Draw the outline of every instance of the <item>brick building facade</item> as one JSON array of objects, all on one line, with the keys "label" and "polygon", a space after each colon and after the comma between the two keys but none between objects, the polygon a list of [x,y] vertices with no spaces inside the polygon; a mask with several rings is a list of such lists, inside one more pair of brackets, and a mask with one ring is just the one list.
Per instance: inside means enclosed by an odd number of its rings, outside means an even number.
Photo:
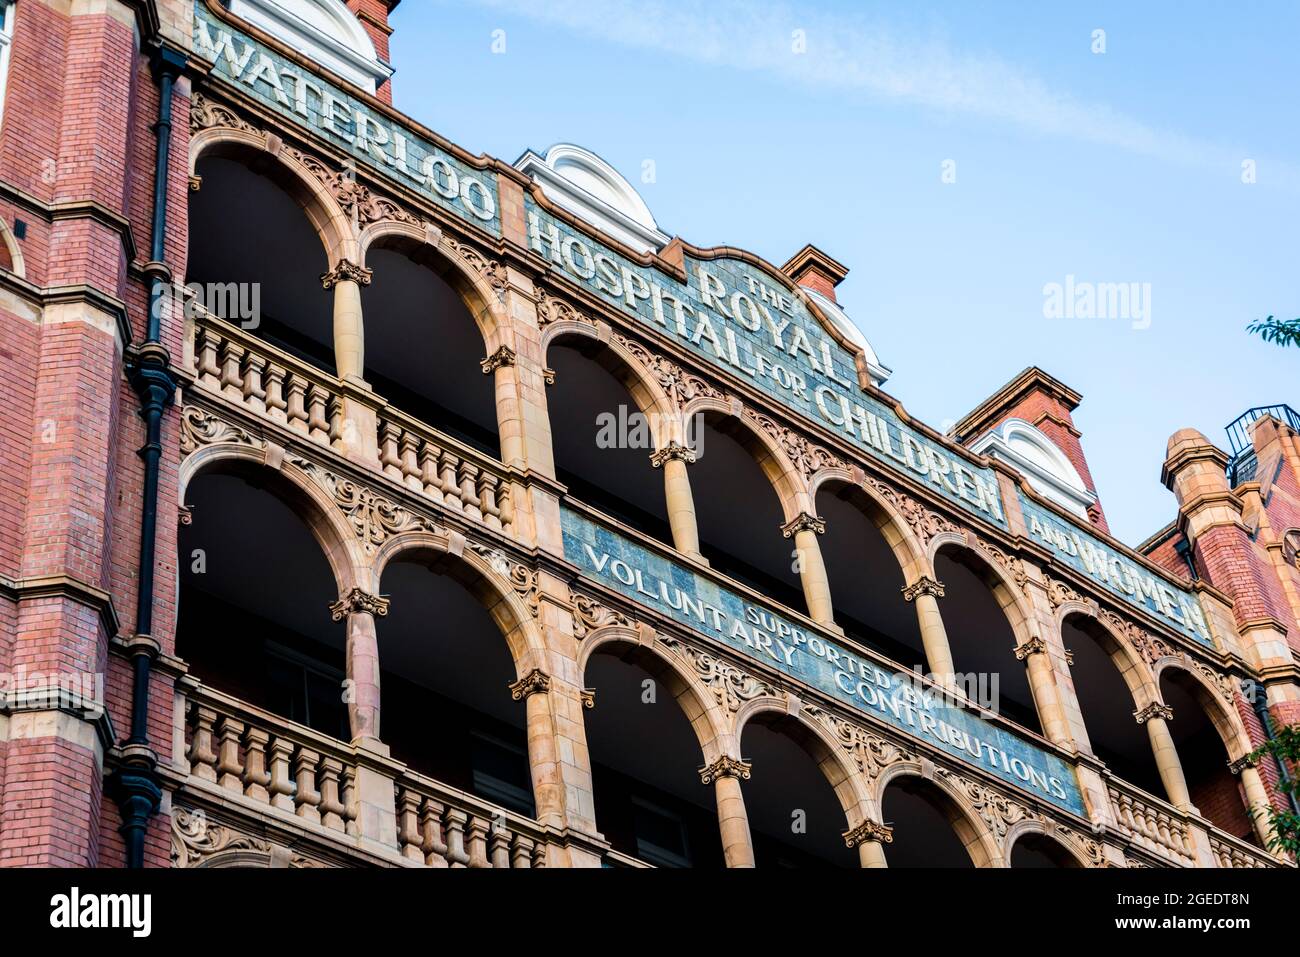
[{"label": "brick building facade", "polygon": [[1230,457],[1194,430],[1172,436],[1162,477],[1178,503],[1174,522],[1135,550],[1111,538],[1072,414],[1082,397],[1039,369],[1028,369],[943,435],[911,417],[883,388],[889,372],[834,299],[848,269],[811,245],[779,267],[739,248],[698,248],[662,232],[633,188],[594,154],[566,145],[508,163],[452,144],[392,109],[388,0],[10,0],[0,158],[0,371],[8,398],[0,423],[0,866],[290,866],[1280,866],[1250,808],[1283,803],[1276,764],[1248,758],[1273,726],[1300,721],[1300,439],[1289,409],[1252,418],[1249,447]]}]

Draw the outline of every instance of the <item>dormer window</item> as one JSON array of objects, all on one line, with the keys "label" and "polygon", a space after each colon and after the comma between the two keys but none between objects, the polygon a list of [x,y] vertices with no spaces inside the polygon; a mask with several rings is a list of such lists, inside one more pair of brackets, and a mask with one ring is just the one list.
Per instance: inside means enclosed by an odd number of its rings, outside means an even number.
[{"label": "dormer window", "polygon": [[1096,502],[1096,495],[1088,490],[1080,474],[1061,449],[1042,431],[1022,419],[1012,418],[1003,422],[971,445],[972,451],[998,459],[1020,471],[1035,491],[1079,517],[1088,519],[1088,508]]},{"label": "dormer window", "polygon": [[392,68],[380,61],[372,41],[359,21],[341,0],[229,0],[230,12],[266,32],[327,70],[372,94],[392,75]]}]

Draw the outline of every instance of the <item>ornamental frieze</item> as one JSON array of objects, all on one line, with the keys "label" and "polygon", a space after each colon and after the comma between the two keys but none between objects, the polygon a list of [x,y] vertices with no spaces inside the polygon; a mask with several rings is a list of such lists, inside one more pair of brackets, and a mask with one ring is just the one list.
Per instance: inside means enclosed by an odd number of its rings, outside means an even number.
[{"label": "ornamental frieze", "polygon": [[509,580],[512,588],[524,603],[531,617],[536,618],[540,616],[541,589],[538,572],[524,564],[514,561],[498,548],[474,541],[466,541],[466,547],[482,557],[495,573]]},{"label": "ornamental frieze", "polygon": [[728,400],[729,396],[700,377],[687,371],[668,358],[649,349],[636,339],[616,333],[613,337],[625,350],[635,357],[664,390],[676,408],[680,409],[698,396]]},{"label": "ornamental frieze", "polygon": [[180,450],[183,455],[187,455],[205,446],[223,443],[233,443],[254,446],[261,445],[249,432],[222,419],[201,408],[194,406],[186,406],[181,409],[180,438]]},{"label": "ornamental frieze", "polygon": [[371,189],[357,179],[355,168],[336,169],[314,155],[292,147],[283,146],[282,150],[310,172],[333,197],[357,226],[363,228],[377,222],[389,221],[423,227],[423,220],[397,203],[374,193]]},{"label": "ornamental frieze", "polygon": [[1015,583],[1022,593],[1027,594],[1030,578],[1023,560],[1017,556],[1012,555],[982,539],[977,542],[979,549],[1004,570]]},{"label": "ornamental frieze", "polygon": [[539,328],[544,328],[553,322],[566,321],[582,323],[588,325],[595,325],[592,319],[579,311],[566,300],[549,294],[544,288],[538,287],[536,303],[536,314]]},{"label": "ornamental frieze", "polygon": [[1113,634],[1151,666],[1159,660],[1175,653],[1173,646],[1111,610],[1105,608],[1100,615]]},{"label": "ornamental frieze", "polygon": [[901,492],[893,486],[868,474],[864,479],[864,487],[891,505],[905,520],[924,549],[930,540],[941,533],[961,533],[960,527],[945,517],[928,509],[920,503]]},{"label": "ornamental frieze", "polygon": [[263,130],[244,119],[232,109],[212,101],[199,91],[194,91],[190,107],[190,129],[195,132],[205,129],[217,127],[233,129],[259,136],[265,135]]},{"label": "ornamental frieze", "polygon": [[607,625],[615,625],[630,626],[631,622],[627,616],[616,610],[607,607],[591,597],[578,593],[572,593],[574,629],[575,638],[581,640],[594,630]]},{"label": "ornamental frieze", "polygon": [[417,514],[351,479],[343,478],[315,463],[295,456],[287,456],[286,460],[302,470],[330,495],[335,503],[348,518],[354,532],[368,554],[373,554],[391,537],[410,531],[438,531],[438,526],[433,521]]},{"label": "ornamental frieze", "polygon": [[265,839],[248,835],[224,825],[213,822],[202,812],[178,806],[173,808],[171,819],[171,867],[176,868],[192,868],[217,866],[224,861],[231,866],[273,866],[273,861],[288,868],[323,868],[329,865],[292,852]]},{"label": "ornamental frieze", "polygon": [[660,636],[657,641],[680,659],[690,664],[699,679],[712,693],[718,704],[727,710],[734,713],[746,702],[762,696],[779,696],[780,692],[773,686],[700,649],[672,637]]},{"label": "ornamental frieze", "polygon": [[847,469],[847,465],[844,460],[827,449],[808,440],[805,436],[780,424],[767,415],[747,408],[744,414],[777,443],[806,482],[814,473],[829,468]]},{"label": "ornamental frieze", "polygon": [[859,725],[816,706],[803,704],[802,711],[827,729],[837,741],[842,749],[853,759],[860,772],[870,779],[874,779],[887,768],[897,763],[917,760],[914,752]]},{"label": "ornamental frieze", "polygon": [[497,260],[488,258],[471,245],[446,237],[443,244],[466,261],[474,271],[481,275],[496,292],[499,298],[508,284],[508,273],[503,263]]},{"label": "ornamental frieze", "polygon": [[1011,826],[1025,820],[1042,820],[1041,815],[1000,792],[939,766],[935,773],[964,796],[966,803],[977,813],[999,840],[1003,839]]}]

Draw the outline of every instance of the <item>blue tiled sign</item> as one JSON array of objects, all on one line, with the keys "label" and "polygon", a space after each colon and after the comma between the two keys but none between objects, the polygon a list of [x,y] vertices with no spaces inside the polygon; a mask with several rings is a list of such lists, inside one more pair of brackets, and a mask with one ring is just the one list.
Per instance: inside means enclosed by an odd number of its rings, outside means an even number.
[{"label": "blue tiled sign", "polygon": [[434,146],[428,139],[396,123],[330,81],[291,62],[229,24],[219,21],[201,0],[195,0],[194,48],[198,56],[213,63],[214,74],[240,87],[264,105],[298,123],[305,124],[335,146],[348,150],[352,157],[493,234],[500,235],[500,219],[496,173],[473,168]]},{"label": "blue tiled sign", "polygon": [[564,556],[589,577],[699,633],[747,655],[901,731],[1073,813],[1085,816],[1082,797],[1071,767],[1057,755],[973,713],[952,707],[924,692],[904,673],[882,668],[837,643],[810,632],[765,605],[754,604],[684,566],[648,550],[569,507],[561,510]]}]

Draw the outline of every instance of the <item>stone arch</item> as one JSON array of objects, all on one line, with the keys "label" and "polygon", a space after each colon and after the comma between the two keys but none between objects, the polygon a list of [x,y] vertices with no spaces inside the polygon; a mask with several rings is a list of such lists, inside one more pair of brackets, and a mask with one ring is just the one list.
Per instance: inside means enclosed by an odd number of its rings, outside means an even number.
[{"label": "stone arch", "polygon": [[746,703],[735,715],[735,739],[739,745],[743,740],[744,729],[751,719],[762,715],[774,716],[781,727],[808,755],[817,766],[836,795],[845,814],[847,831],[866,821],[869,795],[860,773],[850,758],[826,730],[808,719],[798,710],[791,710],[788,702],[771,696],[765,696]]},{"label": "stone arch", "polygon": [[1011,627],[1018,644],[1022,644],[1036,637],[1033,623],[1035,619],[1031,605],[1020,587],[1005,567],[996,561],[976,542],[954,533],[942,533],[931,540],[927,552],[927,562],[932,569],[940,551],[959,552],[973,560],[976,567],[972,569],[990,590]]},{"label": "stone arch", "polygon": [[1254,750],[1248,733],[1236,709],[1228,706],[1223,699],[1222,691],[1214,686],[1206,675],[1186,659],[1179,656],[1164,656],[1156,662],[1154,668],[1154,679],[1158,689],[1160,679],[1166,671],[1172,670],[1188,676],[1196,690],[1193,696],[1217,731],[1230,760],[1235,761]]},{"label": "stone arch", "polygon": [[1089,866],[1088,857],[1075,842],[1060,831],[1051,829],[1041,821],[1029,819],[1017,822],[1009,828],[1002,841],[1004,850],[1002,867],[1011,867],[1013,853],[1016,843],[1025,837],[1037,837],[1051,842],[1074,862],[1074,866],[1083,867]]},{"label": "stone arch", "polygon": [[365,267],[371,249],[379,247],[390,248],[407,253],[412,259],[431,269],[455,291],[474,320],[484,341],[485,355],[491,355],[503,346],[514,348],[513,336],[499,295],[483,275],[454,244],[448,242],[438,229],[428,225],[389,219],[372,223],[363,229],[358,239],[358,263]]},{"label": "stone arch", "polygon": [[1135,710],[1139,710],[1152,703],[1160,703],[1160,694],[1155,676],[1140,653],[1101,616],[1091,606],[1072,601],[1062,604],[1056,615],[1056,625],[1059,635],[1067,620],[1072,617],[1082,618],[1092,623],[1103,638],[1102,647],[1114,665],[1132,695]]},{"label": "stone arch", "polygon": [[701,749],[703,764],[709,764],[724,756],[738,757],[738,737],[731,729],[731,723],[712,695],[686,667],[658,645],[647,633],[628,626],[613,624],[597,628],[583,640],[577,661],[577,673],[581,680],[594,653],[600,648],[619,647],[618,658],[637,664],[666,685],[693,729]]},{"label": "stone arch", "polygon": [[199,161],[209,156],[234,160],[247,166],[251,171],[266,176],[299,204],[321,240],[331,267],[343,260],[359,263],[359,248],[351,220],[335,197],[311,169],[272,134],[241,128],[217,126],[201,130],[191,137],[189,153],[189,175],[196,178]]},{"label": "stone arch", "polygon": [[1003,867],[1004,855],[996,838],[962,791],[946,780],[944,775],[935,774],[929,761],[901,761],[880,772],[871,793],[871,806],[876,820],[883,820],[885,792],[893,782],[902,779],[917,779],[927,784],[943,797],[944,812],[975,867]]},{"label": "stone arch", "polygon": [[189,485],[202,472],[224,470],[247,477],[252,476],[274,489],[268,493],[278,498],[297,515],[318,543],[334,575],[341,596],[355,587],[366,587],[368,559],[342,514],[326,491],[294,462],[282,458],[276,466],[269,463],[268,449],[241,444],[219,443],[202,448],[183,459],[180,468],[178,486],[178,501],[184,503]]},{"label": "stone arch", "polygon": [[893,505],[848,468],[836,466],[820,469],[808,481],[808,494],[811,505],[815,508],[818,494],[824,486],[839,484],[853,487],[855,495],[860,495],[868,505],[867,517],[877,528],[894,554],[902,571],[905,584],[912,585],[922,578],[933,576],[933,571],[924,547],[908,523]]},{"label": "stone arch", "polygon": [[883,800],[889,785],[901,779],[915,779],[923,782],[943,797],[942,806],[951,826],[977,868],[994,868],[1004,866],[1004,853],[996,837],[965,795],[942,776],[935,773],[928,761],[907,760],[897,763],[883,770],[875,781],[871,796],[872,808],[877,820],[883,821]]},{"label": "stone arch", "polygon": [[378,595],[384,570],[396,559],[431,558],[430,569],[451,578],[466,589],[486,610],[507,644],[519,678],[523,678],[535,668],[546,673],[550,671],[545,639],[530,607],[515,589],[516,581],[525,582],[532,573],[525,566],[509,563],[508,569],[501,563],[509,561],[502,556],[486,556],[467,544],[459,533],[438,531],[407,531],[390,538],[379,547],[369,568],[368,590]]},{"label": "stone arch", "polygon": [[22,280],[26,278],[25,262],[21,248],[14,238],[12,231],[8,224],[0,219],[0,241],[7,253],[9,261],[9,271]]},{"label": "stone arch", "polygon": [[[619,382],[637,405],[638,411],[648,418],[656,450],[674,441],[685,444],[682,423],[686,415],[679,416],[675,404],[653,373],[637,355],[611,334],[607,326],[590,324],[574,320],[560,320],[547,327],[540,340],[541,354],[546,363],[550,345],[565,339],[583,339],[588,348],[578,350],[589,360],[595,362]],[[665,423],[669,426],[668,434],[663,434]]]},{"label": "stone arch", "polygon": [[739,402],[714,396],[699,396],[687,403],[682,410],[682,421],[688,420],[697,413],[714,416],[720,424],[720,430],[732,438],[753,458],[777,496],[786,522],[792,521],[802,513],[816,514],[806,480],[777,441],[747,415]]}]

